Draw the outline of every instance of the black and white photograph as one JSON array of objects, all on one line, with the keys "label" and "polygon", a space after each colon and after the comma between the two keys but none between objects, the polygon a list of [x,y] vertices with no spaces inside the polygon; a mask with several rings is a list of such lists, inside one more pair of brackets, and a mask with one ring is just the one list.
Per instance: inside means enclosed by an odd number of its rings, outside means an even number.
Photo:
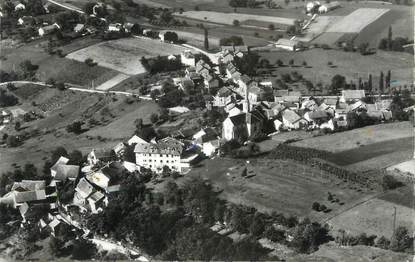
[{"label": "black and white photograph", "polygon": [[415,262],[415,69],[414,50],[415,0],[0,0],[0,262],[25,261],[276,261],[299,262]]}]

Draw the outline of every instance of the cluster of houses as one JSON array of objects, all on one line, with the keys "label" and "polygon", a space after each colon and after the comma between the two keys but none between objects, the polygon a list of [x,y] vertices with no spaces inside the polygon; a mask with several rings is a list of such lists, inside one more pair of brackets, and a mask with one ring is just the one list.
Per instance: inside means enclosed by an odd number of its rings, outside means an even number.
[{"label": "cluster of houses", "polygon": [[[16,108],[12,109],[5,109],[1,110],[0,108],[0,126],[4,125],[8,125],[12,123],[12,121],[18,119],[26,114],[27,114],[27,112],[20,108]],[[30,113],[32,113],[31,111]]]}]

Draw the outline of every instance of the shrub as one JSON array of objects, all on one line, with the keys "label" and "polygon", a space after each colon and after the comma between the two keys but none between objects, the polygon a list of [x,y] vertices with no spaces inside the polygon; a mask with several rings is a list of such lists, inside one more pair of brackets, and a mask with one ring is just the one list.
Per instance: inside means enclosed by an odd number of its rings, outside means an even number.
[{"label": "shrub", "polygon": [[83,133],[81,132],[83,131],[82,128],[83,122],[79,121],[76,121],[66,127],[67,132],[71,132],[77,134]]},{"label": "shrub", "polygon": [[397,188],[403,186],[403,183],[399,181],[394,177],[390,175],[384,175],[382,178],[382,187],[384,191],[389,190]]},{"label": "shrub", "polygon": [[318,202],[314,202],[312,205],[312,209],[316,211],[320,211],[320,204]]}]

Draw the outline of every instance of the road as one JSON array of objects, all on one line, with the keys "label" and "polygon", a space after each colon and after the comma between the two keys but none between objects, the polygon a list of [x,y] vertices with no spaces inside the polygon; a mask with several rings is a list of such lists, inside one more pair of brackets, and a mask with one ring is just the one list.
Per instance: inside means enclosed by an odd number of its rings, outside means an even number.
[{"label": "road", "polygon": [[[138,94],[130,92],[116,91],[108,91],[92,89],[85,88],[85,87],[72,84],[68,83],[65,83],[65,87],[66,86],[68,90],[70,90],[89,93],[110,94],[122,95],[129,96],[134,96],[139,98],[143,100],[152,100],[152,98],[147,96],[139,96]],[[8,84],[33,84],[47,87],[51,87],[51,85],[44,83],[46,82],[25,81],[9,81],[11,82],[6,82],[0,83],[0,88],[1,86],[5,86]]]},{"label": "road", "polygon": [[66,3],[64,4],[58,2],[53,0],[49,0],[47,1],[53,4],[57,5],[68,10],[69,10],[77,12],[81,14],[85,14],[86,13],[81,10],[81,9]]}]

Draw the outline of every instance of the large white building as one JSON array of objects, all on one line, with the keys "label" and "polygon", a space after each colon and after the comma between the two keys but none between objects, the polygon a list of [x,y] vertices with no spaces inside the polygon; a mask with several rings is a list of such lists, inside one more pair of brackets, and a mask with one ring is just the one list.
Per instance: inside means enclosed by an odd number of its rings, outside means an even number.
[{"label": "large white building", "polygon": [[157,143],[153,142],[147,143],[138,143],[135,147],[136,163],[138,166],[150,169],[155,172],[162,172],[165,166],[169,167],[171,170],[176,171],[181,173],[186,171],[190,166],[188,163],[189,158],[185,158],[183,155],[184,151],[184,144],[177,140],[173,138],[168,137],[161,140],[157,141]]}]

